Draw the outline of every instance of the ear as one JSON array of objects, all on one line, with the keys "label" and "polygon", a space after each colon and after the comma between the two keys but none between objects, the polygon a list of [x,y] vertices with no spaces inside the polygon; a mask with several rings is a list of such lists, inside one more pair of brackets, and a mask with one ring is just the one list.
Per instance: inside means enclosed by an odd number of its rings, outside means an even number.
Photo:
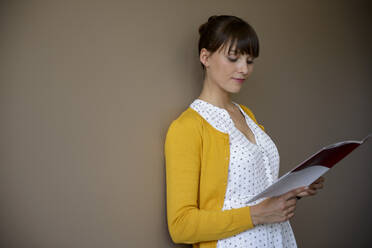
[{"label": "ear", "polygon": [[209,59],[210,53],[207,49],[203,48],[202,48],[200,52],[200,60],[201,62],[206,68],[209,67]]}]

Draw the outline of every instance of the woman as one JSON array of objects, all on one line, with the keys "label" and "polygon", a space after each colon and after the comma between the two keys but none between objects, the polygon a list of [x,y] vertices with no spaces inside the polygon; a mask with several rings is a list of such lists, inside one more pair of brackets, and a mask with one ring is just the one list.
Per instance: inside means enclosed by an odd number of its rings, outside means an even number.
[{"label": "woman", "polygon": [[165,147],[167,191],[167,217],[169,230],[172,240],[176,243],[187,243],[197,247],[296,247],[296,242],[289,221],[294,215],[297,199],[301,197],[313,195],[322,187],[324,179],[320,178],[310,186],[293,190],[281,196],[258,200],[249,204],[245,202],[263,190],[278,178],[279,164],[279,156],[276,146],[264,131],[264,127],[257,122],[252,112],[245,106],[231,101],[231,94],[238,93],[253,70],[253,60],[259,56],[259,45],[256,33],[250,25],[238,17],[222,16],[211,16],[206,23],[200,26],[199,54],[201,64],[205,74],[202,92],[178,118],[171,123],[166,136]]}]

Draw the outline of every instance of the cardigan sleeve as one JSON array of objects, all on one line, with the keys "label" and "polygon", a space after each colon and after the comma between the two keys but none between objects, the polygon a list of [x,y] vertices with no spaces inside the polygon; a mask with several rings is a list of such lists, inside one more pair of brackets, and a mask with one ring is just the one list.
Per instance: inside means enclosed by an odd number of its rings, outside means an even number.
[{"label": "cardigan sleeve", "polygon": [[249,206],[230,210],[207,210],[198,208],[199,183],[202,147],[202,142],[201,129],[197,122],[189,120],[176,120],[171,123],[166,136],[165,148],[167,202],[167,219],[169,232],[172,239],[175,243],[185,243],[189,244],[226,238],[232,236],[248,229],[253,228]]}]

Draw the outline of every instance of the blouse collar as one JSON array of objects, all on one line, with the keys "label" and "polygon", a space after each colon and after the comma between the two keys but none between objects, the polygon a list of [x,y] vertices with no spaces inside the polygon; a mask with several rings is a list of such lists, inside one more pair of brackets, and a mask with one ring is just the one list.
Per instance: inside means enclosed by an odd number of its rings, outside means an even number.
[{"label": "blouse collar", "polygon": [[[196,98],[190,105],[190,107],[200,114],[205,120],[215,128],[220,131],[226,133],[228,133],[234,125],[234,124],[227,110],[223,108],[221,108],[203,100]],[[246,113],[242,109],[239,104],[233,101],[231,102],[235,105],[236,105],[245,116],[246,118]]]}]

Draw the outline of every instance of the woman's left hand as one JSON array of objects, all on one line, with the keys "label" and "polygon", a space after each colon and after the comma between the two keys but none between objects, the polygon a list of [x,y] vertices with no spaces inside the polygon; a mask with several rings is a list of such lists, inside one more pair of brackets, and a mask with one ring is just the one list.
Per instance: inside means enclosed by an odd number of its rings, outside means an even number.
[{"label": "woman's left hand", "polygon": [[310,185],[309,185],[307,190],[298,194],[297,197],[304,197],[316,195],[318,190],[323,188],[323,184],[325,180],[323,176],[320,177]]}]

